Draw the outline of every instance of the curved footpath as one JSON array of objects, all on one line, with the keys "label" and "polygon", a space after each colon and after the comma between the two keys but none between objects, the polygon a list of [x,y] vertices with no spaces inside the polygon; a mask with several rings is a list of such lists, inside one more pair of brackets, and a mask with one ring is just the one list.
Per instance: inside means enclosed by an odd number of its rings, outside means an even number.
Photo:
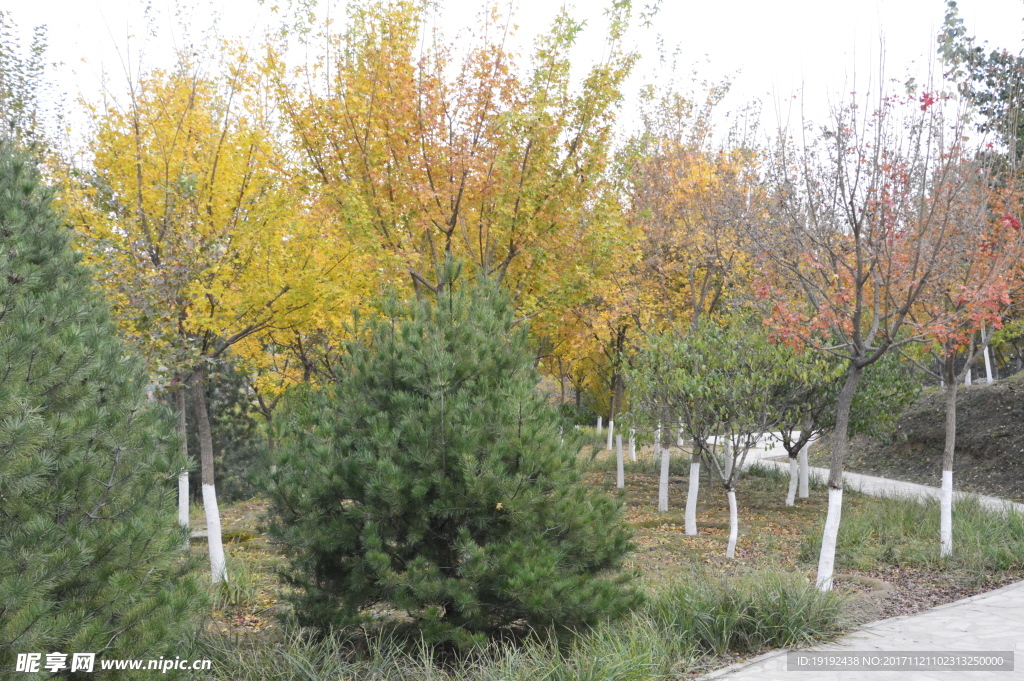
[{"label": "curved footpath", "polygon": [[[1024,581],[919,613],[883,620],[864,626],[835,642],[800,651],[778,650],[717,671],[701,678],[728,681],[860,681],[925,681],[1024,680]],[[939,497],[939,488],[847,472],[845,479],[847,488],[878,496]],[[910,667],[911,657],[938,654],[942,663],[956,662],[954,653],[966,654],[968,664],[954,669],[937,667]],[[788,461],[771,460],[779,454],[775,451],[753,450],[747,464],[758,462],[788,470]],[[986,507],[998,510],[1010,508],[1024,512],[1024,505],[982,495],[976,495]],[[830,658],[831,668],[797,669],[801,654],[806,662],[813,662],[816,655]],[[855,663],[894,663],[897,659],[902,668],[849,668]],[[1002,668],[972,669],[971,664],[997,662],[1001,654],[1003,661]],[[824,479],[829,471],[823,468],[811,468],[810,473]]]}]

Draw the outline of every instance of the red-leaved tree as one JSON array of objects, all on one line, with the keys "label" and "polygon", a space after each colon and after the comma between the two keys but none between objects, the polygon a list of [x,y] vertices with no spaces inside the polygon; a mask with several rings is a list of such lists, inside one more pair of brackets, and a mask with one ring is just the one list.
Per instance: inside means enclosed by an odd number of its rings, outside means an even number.
[{"label": "red-leaved tree", "polygon": [[829,503],[819,559],[817,584],[823,591],[831,588],[843,488],[843,465],[848,447],[848,428],[851,405],[864,369],[895,348],[930,337],[935,328],[956,328],[957,311],[935,304],[928,328],[914,324],[916,312],[954,287],[963,273],[963,255],[974,252],[987,230],[989,172],[965,144],[965,116],[947,111],[951,104],[929,93],[919,98],[881,96],[869,107],[847,102],[833,108],[828,125],[817,128],[805,123],[798,141],[783,133],[766,171],[771,195],[764,221],[750,229],[761,265],[755,288],[769,314],[768,322],[780,339],[837,355],[848,362],[845,380],[838,398],[829,485]]}]

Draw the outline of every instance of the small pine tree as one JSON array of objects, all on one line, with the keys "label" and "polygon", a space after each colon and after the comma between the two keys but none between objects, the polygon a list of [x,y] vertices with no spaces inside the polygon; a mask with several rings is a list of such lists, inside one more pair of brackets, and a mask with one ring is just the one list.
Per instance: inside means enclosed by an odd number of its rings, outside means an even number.
[{"label": "small pine tree", "polygon": [[426,640],[463,646],[520,620],[535,626],[574,626],[621,613],[637,602],[637,592],[628,586],[629,576],[617,571],[630,546],[629,535],[620,518],[621,503],[584,485],[576,459],[578,445],[559,438],[559,416],[536,390],[538,380],[523,327],[516,327],[508,299],[489,281],[455,287],[458,268],[451,264],[435,301],[385,305],[380,319],[368,325],[367,341],[351,343],[345,369],[335,385],[323,391],[308,391],[286,408],[276,461],[279,470],[268,487],[273,501],[273,531],[293,555],[290,577],[302,590],[295,600],[300,622],[326,628],[358,623],[368,611],[397,610],[408,613]]},{"label": "small pine tree", "polygon": [[174,652],[191,628],[195,612],[202,604],[192,566],[181,551],[183,538],[175,522],[175,477],[182,466],[171,414],[147,400],[145,371],[116,337],[102,298],[90,288],[90,275],[70,248],[68,235],[33,164],[0,142],[0,540],[0,670],[13,672],[17,653],[68,653],[97,653],[100,658],[156,657]]}]

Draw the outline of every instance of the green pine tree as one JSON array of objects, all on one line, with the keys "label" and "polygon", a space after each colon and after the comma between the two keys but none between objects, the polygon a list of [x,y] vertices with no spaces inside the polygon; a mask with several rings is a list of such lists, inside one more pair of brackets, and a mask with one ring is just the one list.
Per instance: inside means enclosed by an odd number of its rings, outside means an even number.
[{"label": "green pine tree", "polygon": [[274,531],[293,557],[289,577],[302,588],[295,600],[300,622],[326,628],[360,622],[368,613],[397,610],[410,616],[427,641],[467,645],[520,620],[537,627],[581,625],[621,613],[636,603],[638,596],[619,569],[631,542],[620,516],[621,503],[584,485],[577,462],[578,443],[567,432],[560,442],[558,413],[545,405],[523,327],[514,325],[509,299],[488,281],[456,287],[457,268],[449,263],[446,281],[435,301],[384,305],[381,317],[367,326],[366,341],[351,344],[344,373],[326,391],[308,391],[290,403],[282,420],[276,474],[268,487],[273,501]]},{"label": "green pine tree", "polygon": [[175,521],[175,477],[182,466],[172,416],[147,398],[145,369],[117,338],[103,299],[91,287],[90,275],[70,248],[68,232],[51,203],[52,192],[42,185],[34,163],[0,142],[0,670],[13,671],[17,653],[66,653],[98,653],[98,659],[173,656],[194,623],[193,616],[203,603]]}]

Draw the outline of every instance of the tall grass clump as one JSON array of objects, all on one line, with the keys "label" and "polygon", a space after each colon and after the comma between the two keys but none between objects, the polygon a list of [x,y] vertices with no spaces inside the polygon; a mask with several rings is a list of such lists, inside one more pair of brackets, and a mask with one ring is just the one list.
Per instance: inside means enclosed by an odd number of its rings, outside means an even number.
[{"label": "tall grass clump", "polygon": [[337,679],[372,679],[376,681],[657,681],[665,681],[715,665],[714,657],[726,652],[753,653],[773,647],[794,646],[833,636],[839,631],[842,596],[835,593],[822,594],[800,577],[762,571],[733,581],[713,578],[697,570],[685,579],[661,590],[624,620],[603,622],[577,632],[538,631],[519,642],[492,640],[458,657],[438,656],[438,649],[423,642],[411,643],[407,637],[377,633],[359,638],[340,632],[321,636],[295,632],[276,645],[238,640],[207,638],[196,655],[212,658],[216,680],[253,681],[271,678],[286,681],[333,681]]},{"label": "tall grass clump", "polygon": [[665,629],[672,639],[685,642],[706,653],[719,655],[727,651],[750,653],[769,648],[797,646],[836,635],[842,628],[841,617],[844,597],[834,592],[822,593],[802,577],[771,572],[759,572],[744,577],[728,580],[700,575],[678,582],[660,593],[649,605],[650,617]]},{"label": "tall grass clump", "polygon": [[[939,505],[936,499],[919,500],[903,497],[885,497],[865,499],[852,496],[844,499],[843,520],[837,540],[837,565],[850,568],[868,568],[881,564],[897,567],[932,567],[947,566],[971,572],[986,572],[1024,569],[1024,514],[1009,509],[1005,512],[989,510],[972,497],[962,497],[953,502],[953,555],[947,559],[940,557],[939,532]],[[817,556],[821,533],[820,523],[818,529],[804,538],[800,557],[810,560]]]},{"label": "tall grass clump", "polygon": [[656,624],[640,614],[617,623],[604,623],[582,635],[569,639],[561,647],[556,639],[538,636],[522,642],[493,641],[465,655],[440,662],[433,647],[424,642],[410,646],[408,638],[378,634],[355,645],[351,638],[338,634],[317,637],[295,632],[276,645],[238,639],[207,639],[197,652],[213,660],[214,681],[260,681],[271,678],[282,681],[335,681],[339,679],[371,679],[375,681],[617,681],[662,681],[675,672],[692,670],[693,658],[682,657]]}]

